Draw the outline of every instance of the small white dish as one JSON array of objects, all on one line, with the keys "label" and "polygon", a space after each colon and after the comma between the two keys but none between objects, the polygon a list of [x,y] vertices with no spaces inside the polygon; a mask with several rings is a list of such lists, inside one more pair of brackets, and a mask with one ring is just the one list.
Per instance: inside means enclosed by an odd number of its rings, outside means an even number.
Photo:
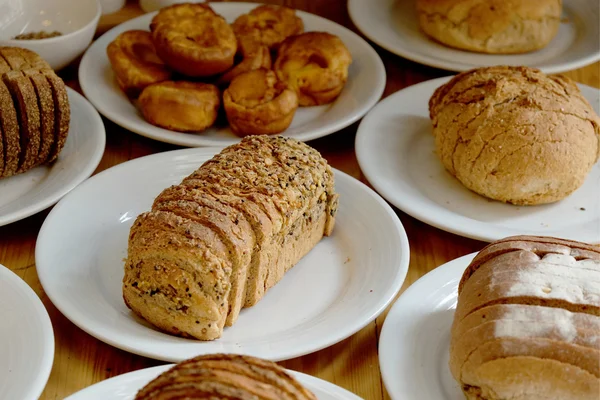
[{"label": "small white dish", "polygon": [[52,325],[48,314],[43,304],[35,292],[16,274],[4,266],[0,264],[0,322],[0,377],[0,399],[37,400],[46,385],[52,366],[54,358],[54,337]]},{"label": "small white dish", "polygon": [[71,111],[70,129],[66,143],[57,160],[51,165],[42,165],[24,173],[7,178],[0,179],[0,226],[8,224],[25,218],[49,207],[56,203],[62,197],[90,176],[99,164],[105,149],[105,130],[101,118],[97,112],[85,98],[70,88],[67,88]]},{"label": "small white dish", "polygon": [[192,148],[161,153],[129,161],[93,176],[60,201],[49,214],[40,231],[36,246],[36,262],[38,275],[46,293],[57,308],[69,319],[86,332],[111,345],[136,354],[171,362],[177,362],[201,354],[220,352],[246,354],[276,361],[292,358],[319,350],[347,338],[376,318],[394,298],[403,283],[408,268],[409,256],[408,240],[400,220],[383,199],[361,182],[339,171],[335,171],[336,189],[340,196],[340,204],[333,236],[323,238],[256,306],[242,310],[236,324],[225,329],[219,340],[205,342],[173,336],[159,331],[132,313],[122,300],[122,281],[130,227],[139,214],[150,209],[154,198],[164,189],[179,182],[220,150],[215,148]]},{"label": "small white dish", "polygon": [[[358,129],[355,145],[357,158],[362,171],[374,188],[391,203],[411,216],[440,229],[471,238],[486,241],[494,241],[508,236],[524,234],[553,236],[591,243],[600,243],[600,162],[593,167],[584,184],[568,197],[556,203],[537,206],[516,206],[490,200],[472,192],[446,171],[436,154],[428,108],[428,102],[435,89],[448,81],[451,77],[443,77],[411,86],[393,94],[374,107],[362,121]],[[579,84],[582,93],[598,113],[600,106],[600,90]]]},{"label": "small white dish", "polygon": [[[302,107],[297,110],[291,125],[282,135],[305,141],[315,139],[336,132],[358,120],[379,100],[385,87],[386,77],[384,65],[375,50],[362,38],[348,29],[327,19],[297,10],[297,15],[302,18],[306,31],[325,31],[339,36],[352,54],[353,62],[349,69],[349,78],[340,96],[332,104],[313,107]],[[107,32],[92,44],[82,59],[79,70],[79,79],[83,92],[101,114],[115,123],[131,131],[153,139],[173,144],[190,147],[209,146],[226,146],[237,142],[241,139],[233,134],[228,126],[216,126],[199,133],[181,133],[161,128],[148,123],[139,111],[118,87],[106,53],[107,46],[118,34],[131,29],[149,30],[149,24],[155,13],[149,13],[120,25]],[[248,12],[259,5],[254,3],[210,3],[214,10],[230,22],[240,15]]]},{"label": "small white dish", "polygon": [[415,8],[415,0],[348,0],[348,9],[350,16],[354,23],[369,39],[390,52],[419,63],[452,71],[462,71],[489,65],[522,65],[539,68],[546,73],[557,73],[579,68],[600,60],[600,31],[598,22],[600,18],[599,3],[595,0],[563,0],[563,21],[555,38],[543,49],[532,53],[511,55],[498,55],[469,52],[445,46],[430,39],[420,30]]},{"label": "small white dish", "polygon": [[[35,52],[48,62],[53,70],[60,70],[80,56],[91,43],[102,12],[100,4],[97,0],[0,0],[0,46],[9,46],[26,48]],[[36,32],[41,31],[51,32],[56,31],[60,32],[61,36],[46,39],[28,40],[17,40],[13,39],[17,34]]]},{"label": "small white dish", "polygon": [[[168,364],[144,369],[124,374],[99,382],[80,391],[66,398],[65,400],[133,400],[136,393],[152,380],[162,373],[174,366],[174,364]],[[314,393],[319,400],[361,400],[361,398],[344,389],[326,381],[296,371],[286,370],[306,388]]]},{"label": "small white dish", "polygon": [[379,343],[379,360],[383,381],[392,400],[465,400],[458,383],[453,379],[449,369],[450,332],[457,301],[457,291],[460,280],[464,271],[476,254],[472,253],[449,262],[433,270],[411,285],[399,298],[389,312],[383,325]]}]

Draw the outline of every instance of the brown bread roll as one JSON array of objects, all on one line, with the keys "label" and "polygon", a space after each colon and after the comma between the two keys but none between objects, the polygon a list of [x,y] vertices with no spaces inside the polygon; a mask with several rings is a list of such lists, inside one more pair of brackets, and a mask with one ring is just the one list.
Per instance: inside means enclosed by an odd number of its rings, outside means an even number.
[{"label": "brown bread roll", "polygon": [[459,298],[452,328],[450,354],[450,369],[468,399],[506,400],[559,398],[564,399],[596,399],[600,390],[600,278],[600,248],[583,243],[547,237],[515,236],[492,243],[484,248],[473,260],[464,273],[459,288]]},{"label": "brown bread roll", "polygon": [[205,340],[212,340],[221,336],[224,327],[234,323],[241,308],[255,305],[273,285],[325,236],[330,235],[334,226],[337,203],[332,170],[318,152],[307,145],[292,139],[275,136],[248,136],[238,144],[226,148],[177,185],[166,189],[156,197],[151,210],[140,215],[131,228],[123,284],[123,298],[132,310],[162,330],[175,334]]}]

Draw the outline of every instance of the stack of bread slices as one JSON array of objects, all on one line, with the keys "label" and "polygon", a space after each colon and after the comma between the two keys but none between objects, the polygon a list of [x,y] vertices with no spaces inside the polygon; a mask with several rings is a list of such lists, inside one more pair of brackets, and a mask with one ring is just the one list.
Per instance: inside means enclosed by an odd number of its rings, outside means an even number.
[{"label": "stack of bread slices", "polygon": [[38,166],[55,161],[63,148],[68,134],[70,119],[70,107],[65,84],[39,55],[27,49],[14,47],[0,47],[0,177],[7,177],[26,172]]}]

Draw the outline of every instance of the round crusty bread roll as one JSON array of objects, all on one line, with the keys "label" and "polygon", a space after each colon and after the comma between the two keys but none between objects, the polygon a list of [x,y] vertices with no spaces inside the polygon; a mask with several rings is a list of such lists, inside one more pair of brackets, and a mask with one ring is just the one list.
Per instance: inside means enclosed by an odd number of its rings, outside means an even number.
[{"label": "round crusty bread roll", "polygon": [[420,26],[424,33],[445,45],[470,51],[486,53],[524,53],[544,48],[554,37],[558,31],[562,9],[562,0],[417,0],[416,5]]},{"label": "round crusty bread roll", "polygon": [[572,80],[561,76],[547,76],[533,68],[496,66],[482,68],[461,73],[436,90],[429,102],[430,117],[432,121],[436,150],[445,168],[470,190],[494,200],[520,205],[531,205],[555,202],[564,198],[581,186],[600,153],[600,119]]}]

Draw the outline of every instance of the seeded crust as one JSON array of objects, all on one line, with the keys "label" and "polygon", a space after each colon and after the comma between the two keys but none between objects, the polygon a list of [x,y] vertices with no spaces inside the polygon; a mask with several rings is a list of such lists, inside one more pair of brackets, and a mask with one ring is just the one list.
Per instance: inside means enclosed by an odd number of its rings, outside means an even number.
[{"label": "seeded crust", "polygon": [[9,66],[10,70],[19,71],[24,69],[28,69],[32,67],[29,63],[26,57],[26,54],[23,50],[25,49],[14,47],[0,47],[0,54],[4,59]]},{"label": "seeded crust", "polygon": [[[257,303],[269,289],[279,282],[285,274],[325,236],[330,235],[333,230],[338,200],[333,188],[333,173],[319,153],[305,144],[288,138],[258,136],[245,138],[238,144],[226,148],[177,185],[165,189],[155,200],[151,211],[140,215],[131,230],[123,284],[123,295],[127,304],[136,312],[161,329],[169,332],[202,340],[212,340],[220,337],[223,327],[233,325],[242,307],[249,307]],[[202,253],[203,249],[215,254],[210,263],[201,256],[191,259],[189,255]],[[157,213],[173,221],[160,227],[154,223]],[[201,303],[197,297],[186,297],[192,286],[203,294]],[[198,225],[206,230],[201,244],[194,233]],[[173,231],[181,232],[180,225],[186,226],[182,233],[186,240],[172,238]],[[216,253],[213,241],[224,249]],[[167,267],[169,272],[155,272]],[[216,239],[206,239],[208,234]],[[218,262],[220,270],[213,266]]]},{"label": "seeded crust", "polygon": [[496,54],[525,53],[546,47],[558,32],[562,8],[562,0],[417,0],[416,7],[420,26],[423,32],[433,39],[447,46],[476,52]]},{"label": "seeded crust", "polygon": [[70,106],[65,84],[62,79],[55,74],[51,69],[43,69],[39,71],[44,75],[45,75],[51,87],[54,101],[55,118],[54,139],[47,161],[48,162],[54,162],[62,150],[67,139],[70,125]]},{"label": "seeded crust", "polygon": [[19,164],[19,159],[21,151],[19,123],[16,110],[13,101],[12,97],[7,87],[0,78],[0,124],[2,129],[3,137],[4,169],[2,173],[2,177],[8,177],[16,174]]},{"label": "seeded crust", "polygon": [[11,70],[12,69],[8,63],[0,53],[0,74],[2,74]]},{"label": "seeded crust", "polygon": [[453,376],[461,385],[467,399],[492,400],[543,399],[555,398],[596,400],[600,389],[600,257],[600,248],[583,243],[548,237],[516,236],[492,243],[482,250],[465,271],[460,285],[458,302],[451,333],[450,360],[449,366]]},{"label": "seeded crust", "polygon": [[41,129],[40,127],[41,140],[40,151],[39,151],[37,164],[40,165],[46,162],[55,139],[54,135],[55,125],[55,116],[54,101],[52,89],[46,77],[37,70],[32,69],[28,70],[23,70],[23,72],[30,80],[36,92],[40,114]]},{"label": "seeded crust", "polygon": [[4,82],[9,89],[19,117],[21,152],[19,164],[18,173],[25,172],[37,165],[38,156],[40,147],[40,114],[38,106],[36,92],[29,78],[25,77],[21,71],[9,71],[2,76]]},{"label": "seeded crust", "polygon": [[437,153],[446,169],[467,188],[481,195],[498,201],[520,205],[534,205],[559,201],[580,187],[600,155],[600,119],[573,81],[565,77],[544,75],[539,70],[525,67],[496,66],[477,69],[459,74],[435,91],[429,102],[429,107]]},{"label": "seeded crust", "polygon": [[213,354],[196,357],[178,364],[151,381],[136,394],[135,400],[165,399],[210,399],[249,400],[316,400],[315,395],[303,386],[292,376],[276,363],[248,356],[225,354]]}]

